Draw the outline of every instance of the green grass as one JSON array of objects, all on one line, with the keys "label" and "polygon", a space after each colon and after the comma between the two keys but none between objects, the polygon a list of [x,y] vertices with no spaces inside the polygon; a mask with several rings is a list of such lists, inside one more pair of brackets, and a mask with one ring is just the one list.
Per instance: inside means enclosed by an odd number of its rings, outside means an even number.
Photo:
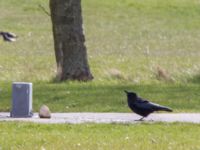
[{"label": "green grass", "polygon": [[[200,108],[199,88],[200,80],[199,76],[200,72],[200,41],[200,9],[198,0],[175,0],[171,1],[153,0],[104,0],[100,1],[96,0],[82,0],[83,9],[84,27],[89,60],[91,69],[94,76],[94,80],[88,83],[70,82],[65,82],[61,84],[51,82],[55,76],[56,67],[54,55],[52,34],[50,17],[41,10],[38,5],[41,5],[49,11],[48,6],[48,0],[12,0],[0,1],[0,25],[2,30],[11,31],[19,35],[17,42],[13,43],[0,42],[0,111],[10,111],[11,89],[11,81],[28,81],[34,83],[33,99],[34,111],[38,111],[39,107],[43,104],[47,104],[52,111],[67,112],[73,111],[122,112],[128,112],[129,110],[126,105],[126,100],[123,89],[133,90],[137,92],[142,96],[155,102],[172,107],[177,112],[199,112]],[[158,67],[164,70],[164,76],[160,75]]]},{"label": "green grass", "polygon": [[[125,90],[135,91],[141,96],[163,105],[166,105],[173,108],[174,112],[199,112],[200,108],[200,96],[199,92],[200,88],[198,84],[159,84],[152,84],[134,85],[116,81],[116,82],[110,81],[109,83],[105,84],[94,82],[87,83],[71,82],[67,82],[59,84],[57,83],[53,83],[39,82],[33,83],[33,107],[35,112],[37,112],[42,104],[48,105],[52,112],[116,112],[130,112],[129,108],[127,107],[126,96],[123,91]],[[1,103],[0,107],[0,111],[10,111],[11,91],[11,83],[5,83],[0,85],[2,90],[0,95]]]},{"label": "green grass", "polygon": [[[199,41],[200,29],[200,10],[198,0],[175,0],[171,1],[153,0],[145,0],[141,1],[137,0],[111,0],[107,1],[87,0],[82,0],[85,35],[86,37],[86,45],[88,49],[89,60],[95,80],[101,80],[102,82],[108,78],[114,78],[110,72],[113,68],[119,70],[123,77],[129,82],[146,83],[159,82],[155,77],[157,65],[167,71],[172,79],[176,82],[187,82],[187,80],[199,74],[200,70],[199,49],[200,45]],[[2,29],[12,31],[19,35],[18,41],[12,44],[1,42],[0,57],[0,80],[8,81],[19,80],[25,80],[29,81],[38,80],[51,80],[55,75],[55,62],[50,18],[37,5],[41,5],[48,10],[48,0],[31,0],[28,2],[25,0],[8,0],[0,2],[1,15],[0,16],[1,20],[0,25]]]},{"label": "green grass", "polygon": [[[89,63],[93,74],[95,78],[92,82],[87,83],[81,82],[75,82],[53,83],[52,81],[55,76],[56,67],[54,53],[50,18],[37,5],[41,5],[49,11],[48,6],[48,0],[2,0],[0,3],[0,22],[1,30],[15,32],[19,37],[16,43],[7,43],[0,40],[0,111],[10,111],[11,102],[11,87],[12,81],[24,81],[33,82],[33,107],[35,112],[38,111],[41,105],[45,104],[49,106],[52,112],[75,112],[79,111],[83,112],[87,111],[104,112],[130,112],[127,106],[125,94],[123,93],[123,89],[136,91],[140,95],[155,102],[172,107],[175,112],[199,112],[200,108],[200,58],[200,41],[200,13],[199,0],[173,0],[169,1],[157,0],[82,0],[84,28],[85,32]],[[43,150],[48,149],[77,149],[86,150],[101,149],[130,150],[134,149],[143,150],[151,149],[160,150],[192,150],[200,149],[200,138],[199,134],[200,130],[200,126],[195,124],[184,124],[178,123],[168,124],[164,123],[124,125],[114,124],[105,125],[101,124],[97,125],[93,124],[73,125],[49,125],[22,123],[16,123],[4,122],[0,124],[0,149],[39,149]],[[160,75],[158,67],[162,70]]]},{"label": "green grass", "polygon": [[93,124],[75,125],[63,124],[65,125],[48,125],[40,124],[18,123],[0,123],[0,145],[1,149],[18,149],[22,150],[33,149],[47,149],[78,150],[76,149],[87,150],[95,150],[93,149],[102,150],[108,150],[112,149],[119,150],[125,149],[126,150],[152,150],[150,149],[159,150],[171,150],[169,149],[178,150],[195,150],[200,149],[200,142],[199,144],[200,136],[199,134],[200,130],[200,125],[194,124],[183,124],[179,123],[167,124],[162,123],[150,124],[134,124],[130,125],[112,124],[101,124],[97,125]]}]

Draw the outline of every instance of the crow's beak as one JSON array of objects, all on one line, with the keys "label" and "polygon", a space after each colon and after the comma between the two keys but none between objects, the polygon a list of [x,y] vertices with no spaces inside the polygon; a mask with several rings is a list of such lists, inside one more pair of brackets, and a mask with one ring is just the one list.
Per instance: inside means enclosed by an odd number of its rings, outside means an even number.
[{"label": "crow's beak", "polygon": [[127,95],[129,92],[125,90],[124,91]]}]

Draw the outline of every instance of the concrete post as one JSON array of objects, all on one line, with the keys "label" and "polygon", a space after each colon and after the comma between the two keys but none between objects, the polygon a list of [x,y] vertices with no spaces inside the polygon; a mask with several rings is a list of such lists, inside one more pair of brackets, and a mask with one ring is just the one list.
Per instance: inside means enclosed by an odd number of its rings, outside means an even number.
[{"label": "concrete post", "polygon": [[16,118],[22,117],[20,118],[27,117],[31,117],[33,116],[32,109],[32,83],[20,82],[13,82],[12,87],[12,109],[10,115],[12,117],[18,117]]}]

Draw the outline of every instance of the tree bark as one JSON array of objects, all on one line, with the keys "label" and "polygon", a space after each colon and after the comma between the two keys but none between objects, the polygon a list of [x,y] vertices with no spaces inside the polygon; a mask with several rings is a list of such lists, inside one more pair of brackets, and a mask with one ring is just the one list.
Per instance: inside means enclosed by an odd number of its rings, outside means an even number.
[{"label": "tree bark", "polygon": [[59,81],[68,80],[76,80],[85,81],[92,80],[93,78],[92,74],[91,74],[87,58],[87,51],[85,45],[84,46],[85,38],[83,33],[82,24],[82,17],[81,4],[81,0],[50,0],[50,7],[52,24],[53,28],[54,44],[55,52],[57,67],[57,78]]}]

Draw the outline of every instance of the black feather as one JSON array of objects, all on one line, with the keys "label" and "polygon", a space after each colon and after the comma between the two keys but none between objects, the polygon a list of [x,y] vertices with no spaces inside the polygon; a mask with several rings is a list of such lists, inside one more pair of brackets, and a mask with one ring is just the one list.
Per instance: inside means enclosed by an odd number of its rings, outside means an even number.
[{"label": "black feather", "polygon": [[155,103],[150,102],[147,100],[141,99],[143,98],[138,97],[136,93],[132,92],[125,91],[127,95],[128,106],[129,106],[131,110],[137,114],[142,116],[143,117],[147,117],[147,116],[155,111],[165,111],[172,112],[172,109]]}]

